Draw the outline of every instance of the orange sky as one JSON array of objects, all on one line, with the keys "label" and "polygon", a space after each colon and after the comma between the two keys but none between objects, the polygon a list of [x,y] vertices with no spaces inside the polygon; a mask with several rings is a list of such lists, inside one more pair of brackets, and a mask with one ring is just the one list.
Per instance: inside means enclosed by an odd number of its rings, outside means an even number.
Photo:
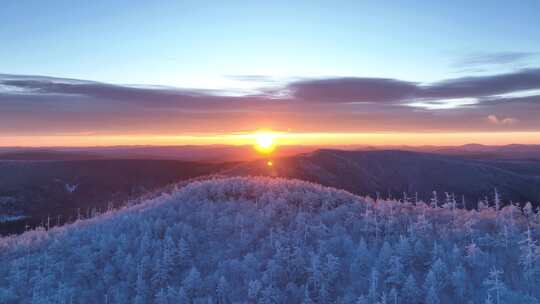
[{"label": "orange sky", "polygon": [[[540,132],[481,132],[447,133],[298,133],[274,132],[276,145],[408,145],[412,146],[429,145],[459,145],[471,143],[476,143],[489,145],[520,144],[540,144]],[[37,136],[0,136],[0,146],[48,147],[59,146],[101,146],[124,145],[203,145],[216,144],[239,145],[251,145],[255,143],[255,133],[204,135],[181,135],[177,136],[165,135],[75,135]]]}]

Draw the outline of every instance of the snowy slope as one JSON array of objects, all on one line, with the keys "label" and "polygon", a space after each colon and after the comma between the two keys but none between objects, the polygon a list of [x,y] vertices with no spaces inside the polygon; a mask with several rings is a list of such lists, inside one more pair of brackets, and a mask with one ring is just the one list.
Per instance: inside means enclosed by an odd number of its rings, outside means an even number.
[{"label": "snowy slope", "polygon": [[47,231],[33,231],[17,236],[0,239],[0,303],[458,303],[482,303],[489,298],[495,303],[537,303],[540,292],[535,285],[540,278],[540,252],[534,241],[538,239],[540,216],[529,209],[521,210],[511,205],[499,210],[484,208],[478,212],[455,209],[452,200],[443,208],[431,208],[422,203],[416,206],[394,202],[372,201],[345,192],[301,181],[264,178],[225,178],[192,183],[185,187],[139,205]]}]

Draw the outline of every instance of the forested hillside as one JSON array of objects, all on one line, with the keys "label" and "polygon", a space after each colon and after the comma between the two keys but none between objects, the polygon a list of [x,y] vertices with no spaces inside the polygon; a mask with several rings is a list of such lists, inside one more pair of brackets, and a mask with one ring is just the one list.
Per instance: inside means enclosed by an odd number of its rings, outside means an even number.
[{"label": "forested hillside", "polygon": [[0,161],[0,234],[21,233],[27,228],[31,228],[41,225],[58,225],[108,209],[112,207],[117,208],[126,202],[140,197],[170,184],[214,173],[232,166],[225,163],[203,163],[167,160],[131,160],[95,159],[93,160],[44,161]]},{"label": "forested hillside", "polygon": [[539,303],[540,259],[539,238],[540,214],[528,204],[522,209],[512,204],[499,209],[499,199],[491,206],[480,205],[480,210],[469,211],[457,208],[457,203],[450,196],[447,201],[411,204],[362,198],[349,193],[301,181],[265,178],[226,178],[197,182],[142,204],[46,231],[38,230],[0,239],[0,303],[356,303],[360,304],[375,303]]},{"label": "forested hillside", "polygon": [[287,157],[273,159],[273,167],[268,167],[265,160],[250,162],[232,168],[225,173],[233,176],[250,175],[277,176],[305,180],[349,191],[361,195],[377,196],[385,198],[403,198],[404,194],[413,200],[417,197],[428,201],[433,195],[433,191],[437,191],[439,199],[443,200],[446,192],[456,195],[469,209],[476,208],[478,201],[488,199],[493,200],[494,190],[497,189],[506,205],[509,201],[525,203],[529,201],[534,205],[540,202],[540,162],[532,160],[510,160],[476,159],[428,153],[393,150],[377,151],[350,151],[326,149],[310,153]]}]

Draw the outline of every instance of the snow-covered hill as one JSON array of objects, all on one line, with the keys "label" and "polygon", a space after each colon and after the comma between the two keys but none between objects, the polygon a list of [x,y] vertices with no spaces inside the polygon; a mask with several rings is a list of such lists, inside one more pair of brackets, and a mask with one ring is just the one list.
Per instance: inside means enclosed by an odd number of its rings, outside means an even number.
[{"label": "snow-covered hill", "polygon": [[539,236],[540,215],[527,206],[523,211],[512,205],[500,210],[484,207],[479,212],[456,209],[454,201],[450,198],[442,208],[432,208],[427,205],[380,201],[376,202],[341,191],[301,181],[265,178],[240,178],[236,177],[197,182],[139,205],[47,231],[39,230],[0,239],[0,303],[459,303],[483,303],[488,299],[493,303],[539,303],[540,251],[536,243]]}]

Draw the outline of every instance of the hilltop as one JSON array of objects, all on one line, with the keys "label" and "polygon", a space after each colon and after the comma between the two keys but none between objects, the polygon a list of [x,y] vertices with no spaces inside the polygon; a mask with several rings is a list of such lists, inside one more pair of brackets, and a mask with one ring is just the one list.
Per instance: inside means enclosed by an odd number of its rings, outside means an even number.
[{"label": "hilltop", "polygon": [[2,303],[36,302],[43,303],[247,303],[371,303],[397,300],[401,303],[453,303],[467,299],[477,303],[497,294],[504,303],[538,303],[539,291],[534,284],[540,277],[540,260],[536,243],[539,237],[540,215],[528,205],[522,210],[511,204],[500,210],[483,206],[479,211],[468,211],[456,208],[455,202],[449,202],[442,207],[387,201],[375,201],[346,192],[302,181],[266,178],[244,178],[234,177],[196,182],[140,204],[46,231],[38,230],[0,239],[0,297]]}]

